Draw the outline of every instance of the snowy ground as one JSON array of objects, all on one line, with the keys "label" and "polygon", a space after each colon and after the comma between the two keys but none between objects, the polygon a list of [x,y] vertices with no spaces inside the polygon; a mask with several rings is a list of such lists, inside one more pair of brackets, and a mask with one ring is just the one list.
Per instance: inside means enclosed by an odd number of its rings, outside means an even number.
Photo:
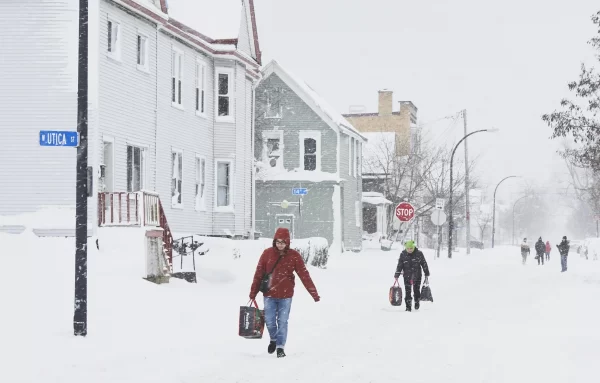
[{"label": "snowy ground", "polygon": [[350,253],[331,259],[328,270],[309,268],[323,300],[315,304],[299,282],[291,313],[286,359],[266,354],[268,336],[261,340],[247,340],[237,337],[238,306],[245,304],[254,267],[265,241],[235,242],[242,245],[242,258],[234,260],[225,244],[198,261],[200,281],[196,285],[177,280],[167,285],[158,286],[129,275],[128,254],[99,252],[90,245],[89,278],[89,335],[85,338],[72,336],[74,253],[72,239],[39,239],[28,233],[18,235],[0,235],[3,250],[0,255],[4,270],[0,283],[3,309],[0,330],[1,382],[59,382],[63,383],[172,382],[388,382],[590,382],[597,379],[597,365],[600,355],[600,261],[586,261],[573,253],[569,258],[569,272],[560,274],[560,262],[554,251],[550,263],[539,267],[531,260],[523,267],[517,249],[507,247],[475,252],[469,256],[457,254],[454,259],[432,259],[433,251],[426,251],[432,274],[430,281],[435,303],[424,302],[419,312],[406,313],[402,307],[389,306],[388,295],[398,254],[369,248],[358,254]]}]

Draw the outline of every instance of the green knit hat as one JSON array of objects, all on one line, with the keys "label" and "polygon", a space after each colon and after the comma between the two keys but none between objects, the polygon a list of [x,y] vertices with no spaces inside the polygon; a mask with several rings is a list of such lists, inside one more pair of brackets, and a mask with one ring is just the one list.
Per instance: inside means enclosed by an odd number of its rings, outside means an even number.
[{"label": "green knit hat", "polygon": [[408,249],[413,249],[417,246],[415,246],[415,242],[412,240],[408,240],[410,241],[405,242],[405,248]]}]

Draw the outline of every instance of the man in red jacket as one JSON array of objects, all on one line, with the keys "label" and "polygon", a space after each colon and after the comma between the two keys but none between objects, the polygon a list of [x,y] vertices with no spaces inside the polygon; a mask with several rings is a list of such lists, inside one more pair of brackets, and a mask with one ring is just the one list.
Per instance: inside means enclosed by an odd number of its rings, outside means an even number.
[{"label": "man in red jacket", "polygon": [[273,247],[266,249],[260,257],[255,273],[249,296],[251,300],[255,299],[261,286],[264,275],[270,274],[270,278],[267,291],[263,291],[265,316],[266,325],[270,336],[268,351],[271,355],[277,349],[277,358],[286,357],[284,350],[287,337],[288,327],[288,320],[294,293],[295,280],[294,271],[297,273],[304,286],[317,303],[320,299],[318,293],[302,258],[298,252],[290,248],[290,234],[287,228],[278,228],[273,239]]}]

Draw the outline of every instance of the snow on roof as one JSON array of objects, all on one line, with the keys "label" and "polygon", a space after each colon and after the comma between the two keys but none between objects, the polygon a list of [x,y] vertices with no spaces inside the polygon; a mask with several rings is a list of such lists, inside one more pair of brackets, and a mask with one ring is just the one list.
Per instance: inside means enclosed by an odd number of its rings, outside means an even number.
[{"label": "snow on roof", "polygon": [[362,202],[365,203],[375,205],[387,205],[393,203],[384,197],[382,193],[372,192],[363,192],[362,195]]},{"label": "snow on roof", "polygon": [[273,60],[267,65],[263,71],[265,79],[270,73],[275,72],[281,77],[288,77],[286,78],[281,78],[286,82],[291,81],[295,84],[287,84],[290,85],[296,85],[316,106],[328,118],[343,131],[349,131],[363,138],[364,138],[364,134],[360,132],[336,110],[309,85],[291,72],[283,68],[277,61]]},{"label": "snow on roof", "polygon": [[256,178],[257,180],[268,181],[310,181],[314,182],[329,181],[340,182],[343,180],[335,173],[331,173],[319,171],[307,171],[296,169],[289,171],[279,168],[270,167],[260,161],[257,161],[258,172]]},{"label": "snow on roof", "polygon": [[[167,4],[169,16],[180,22],[213,39],[229,39],[238,37],[241,22],[242,8],[242,0],[168,0]],[[137,0],[140,1],[152,1],[150,0]]]},{"label": "snow on roof", "polygon": [[362,133],[368,141],[364,144],[362,154],[362,169],[363,173],[375,173],[384,172],[394,162],[394,158],[396,151],[396,132],[368,132],[366,133]]}]

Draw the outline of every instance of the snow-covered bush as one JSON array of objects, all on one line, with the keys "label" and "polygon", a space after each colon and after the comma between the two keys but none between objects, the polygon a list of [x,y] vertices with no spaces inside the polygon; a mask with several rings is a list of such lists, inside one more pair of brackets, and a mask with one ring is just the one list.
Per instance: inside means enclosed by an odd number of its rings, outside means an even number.
[{"label": "snow-covered bush", "polygon": [[329,246],[327,239],[320,237],[310,237],[312,238],[296,239],[292,240],[292,249],[298,251],[306,264],[310,264],[317,267],[325,268],[327,263]]}]

